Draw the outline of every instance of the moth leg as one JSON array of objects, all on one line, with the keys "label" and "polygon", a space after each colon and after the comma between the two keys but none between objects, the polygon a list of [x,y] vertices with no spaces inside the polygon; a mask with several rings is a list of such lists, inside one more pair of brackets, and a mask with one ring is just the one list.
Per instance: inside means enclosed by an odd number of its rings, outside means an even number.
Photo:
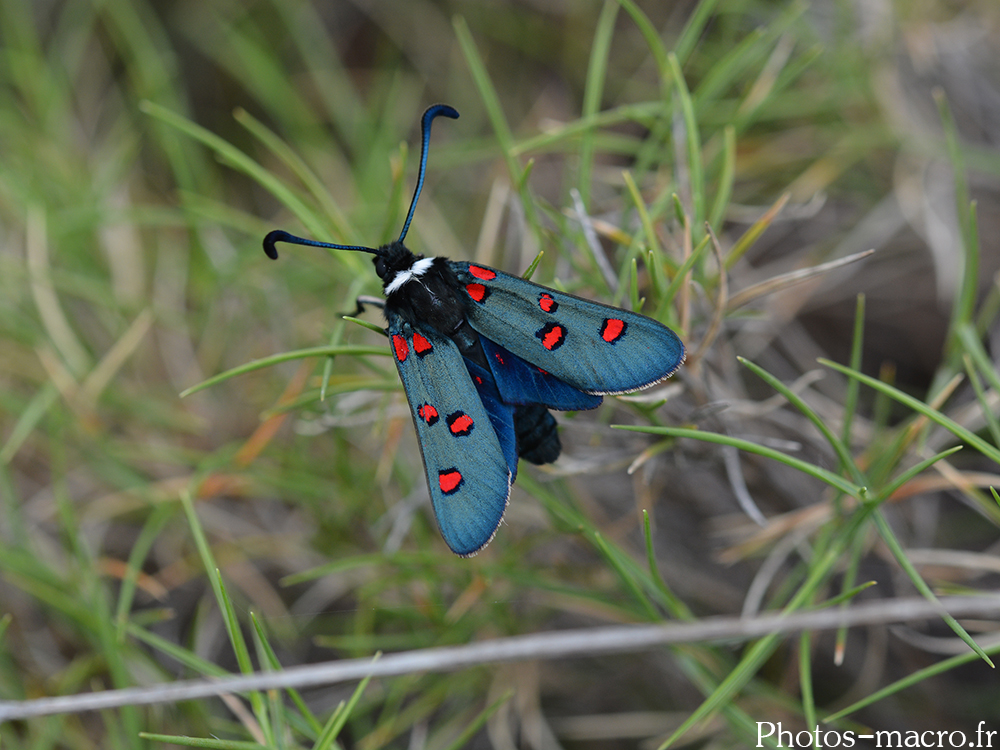
[{"label": "moth leg", "polygon": [[345,316],[356,317],[365,311],[365,305],[369,305],[383,310],[385,306],[385,301],[383,298],[367,295],[361,295],[356,298],[356,307],[354,311],[346,313],[342,313],[341,316]]}]

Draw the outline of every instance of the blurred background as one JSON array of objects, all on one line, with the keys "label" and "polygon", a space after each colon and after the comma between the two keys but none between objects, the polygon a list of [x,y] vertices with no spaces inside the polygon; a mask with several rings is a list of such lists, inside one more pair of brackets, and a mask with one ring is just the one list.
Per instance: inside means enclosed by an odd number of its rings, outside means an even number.
[{"label": "blurred background", "polygon": [[[46,0],[0,4],[0,700],[163,682],[237,669],[231,618],[253,646],[251,662],[288,665],[557,629],[775,609],[798,587],[834,498],[821,483],[782,464],[708,444],[611,430],[618,423],[692,426],[756,441],[836,471],[836,457],[807,420],[735,360],[748,357],[794,388],[838,434],[850,413],[848,381],[815,360],[850,362],[858,294],[866,295],[861,369],[923,400],[939,394],[961,365],[955,320],[973,320],[988,353],[996,335],[1000,176],[1000,6],[990,0],[951,1],[440,2]],[[469,561],[452,556],[436,530],[407,407],[387,357],[299,358],[229,378],[182,399],[180,392],[252,360],[319,345],[383,345],[380,335],[342,320],[358,295],[381,291],[367,257],[288,247],[277,264],[264,257],[259,241],[273,227],[329,241],[374,246],[396,237],[412,191],[420,112],[439,100],[459,109],[461,120],[436,122],[426,187],[407,243],[415,252],[481,261],[519,274],[544,250],[534,281],[655,314],[681,333],[692,355],[687,367],[649,400],[611,399],[596,413],[560,416],[565,456],[553,467],[522,467],[505,522],[487,550]],[[705,646],[634,655],[541,662],[372,682],[361,695],[337,741],[341,747],[658,747],[740,660],[740,647]],[[726,710],[681,739],[702,747],[746,747],[745,719],[810,725],[800,692],[798,648],[811,647],[814,699],[822,717],[958,651],[951,630],[934,625],[828,634],[779,646]],[[320,725],[355,686],[337,686],[289,700],[280,724],[262,724],[259,705],[234,699],[12,722],[0,728],[4,748],[139,747],[139,731],[256,741],[266,747],[311,747]],[[893,529],[936,592],[996,587],[997,508],[960,481],[916,487],[884,509]],[[981,719],[1000,727],[1000,696],[993,671],[974,661],[866,706],[840,726],[971,731]],[[863,465],[906,468],[944,446],[898,441],[912,414],[863,388],[849,434]],[[841,580],[877,582],[864,599],[915,593],[873,533],[861,533],[822,596],[837,595]],[[795,285],[754,285],[874,248],[875,254]],[[707,248],[678,296],[661,305],[664,282],[697,246]],[[967,450],[953,463],[988,486],[996,465]],[[234,612],[221,612],[198,534],[203,534]],[[965,382],[953,392],[948,414],[967,414],[976,392]],[[642,511],[648,511],[659,585],[647,566]],[[726,275],[703,239],[706,220],[719,238]],[[944,552],[976,553],[972,564],[945,564]]]}]

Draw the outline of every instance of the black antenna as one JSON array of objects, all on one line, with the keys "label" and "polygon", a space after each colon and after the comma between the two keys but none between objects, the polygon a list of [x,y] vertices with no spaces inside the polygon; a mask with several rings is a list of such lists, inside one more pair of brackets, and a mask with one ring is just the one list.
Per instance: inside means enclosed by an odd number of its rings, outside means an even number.
[{"label": "black antenna", "polygon": [[[422,138],[421,153],[418,176],[413,197],[401,232],[397,241],[402,242],[408,232],[424,182],[429,148],[431,124],[436,117],[443,116],[453,119],[459,119],[459,113],[449,105],[436,104],[429,107],[423,114],[421,120]],[[278,253],[275,246],[277,242],[342,250],[367,252],[373,254],[379,253],[376,249],[363,246],[335,244],[311,240],[296,236],[282,230],[273,230],[266,235],[263,241],[263,248],[268,258],[277,259]]]}]

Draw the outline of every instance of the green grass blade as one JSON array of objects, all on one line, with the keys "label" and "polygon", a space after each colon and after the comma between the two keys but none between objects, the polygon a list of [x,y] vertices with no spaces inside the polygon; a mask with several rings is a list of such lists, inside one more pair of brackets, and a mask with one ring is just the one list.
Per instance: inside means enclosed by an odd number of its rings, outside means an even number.
[{"label": "green grass blade", "polygon": [[129,614],[133,604],[137,580],[142,571],[142,567],[154,543],[168,521],[176,511],[176,506],[171,503],[162,503],[156,507],[147,519],[129,554],[126,570],[121,583],[115,615],[117,626],[117,642],[122,643],[126,634]]},{"label": "green grass blade", "polygon": [[836,596],[822,602],[822,607],[825,608],[836,606],[842,606],[851,602],[860,593],[872,587],[877,585],[877,581],[869,581],[862,584],[848,586]]},{"label": "green grass blade", "polygon": [[645,611],[646,616],[652,621],[658,621],[662,619],[659,613],[630,574],[626,570],[619,556],[604,539],[602,534],[595,531],[591,536],[593,542],[598,549],[618,575],[625,587]]},{"label": "green grass blade", "polygon": [[816,726],[816,708],[813,690],[813,680],[811,666],[812,651],[811,646],[812,637],[810,633],[805,631],[800,634],[798,649],[799,671],[799,683],[800,695],[805,726],[810,727]]},{"label": "green grass blade", "polygon": [[620,105],[585,117],[581,117],[565,123],[554,125],[552,129],[536,135],[530,135],[512,145],[510,154],[515,157],[531,153],[555,151],[579,142],[583,135],[592,131],[626,123],[636,122],[641,123],[658,120],[669,116],[669,112],[663,103],[654,101]]},{"label": "green grass blade", "polygon": [[512,184],[521,188],[519,192],[523,205],[526,221],[533,231],[536,240],[540,240],[541,226],[529,188],[522,178],[523,171],[514,154],[514,140],[498,95],[467,24],[461,16],[455,16],[453,24],[458,41],[474,81],[482,99],[508,169]]},{"label": "green grass blade", "polygon": [[878,505],[887,500],[901,487],[938,461],[962,450],[962,446],[954,446],[914,465],[900,474],[892,481],[880,489],[874,496],[874,503]]},{"label": "green grass blade", "polygon": [[[823,723],[832,723],[863,709],[885,698],[896,694],[907,688],[958,667],[980,659],[979,655],[970,652],[945,659],[928,667],[918,670],[834,713],[822,718]],[[995,644],[984,650],[989,655],[995,655],[1000,654],[1000,644]]]},{"label": "green grass blade", "polygon": [[643,37],[654,59],[665,96],[669,89],[671,70],[668,51],[661,38],[660,30],[655,27],[648,17],[636,4],[633,0],[618,0],[620,4],[632,18]]},{"label": "green grass blade", "polygon": [[[256,614],[251,611],[250,616],[256,635],[256,642],[262,654],[261,663],[268,665],[271,670],[277,671],[282,669],[283,667],[266,636],[263,626]],[[323,726],[317,719],[299,691],[293,688],[285,689],[301,716],[316,737],[322,732]],[[284,708],[275,707],[271,710],[278,715],[283,714]]]},{"label": "green grass blade", "polygon": [[709,213],[708,220],[713,229],[718,233],[721,229],[732,195],[735,180],[736,162],[736,141],[735,128],[728,124],[723,131],[722,165],[717,182],[715,198]]},{"label": "green grass blade", "polygon": [[228,671],[209,661],[198,656],[191,649],[173,642],[146,629],[131,621],[127,626],[129,636],[141,641],[157,651],[174,660],[200,675],[212,677],[224,677],[230,674]]},{"label": "green grass blade", "polygon": [[718,0],[701,0],[689,18],[683,31],[673,48],[673,54],[677,60],[682,62],[687,61],[710,21],[713,13],[718,4]]},{"label": "green grass blade", "polygon": [[851,482],[832,472],[771,448],[727,435],[685,428],[658,426],[612,425],[612,428],[681,438],[689,438],[734,447],[741,450],[770,458],[811,476],[846,494],[860,499],[864,494],[864,488]]},{"label": "green grass blade", "polygon": [[659,589],[669,611],[673,617],[683,620],[690,620],[695,617],[687,606],[669,587],[660,573],[656,558],[652,537],[652,533],[649,512],[643,509],[643,529],[647,555],[647,561],[650,575],[655,585]]},{"label": "green grass blade", "polygon": [[630,308],[635,311],[641,311],[646,298],[640,296],[639,288],[638,269],[638,260],[633,257],[629,262],[629,275],[628,296]]},{"label": "green grass blade", "polygon": [[357,356],[361,357],[370,356],[389,356],[390,352],[386,347],[382,347],[354,345],[342,345],[338,346],[322,346],[290,351],[251,361],[239,366],[218,374],[204,381],[183,391],[179,394],[181,398],[213,386],[230,378],[285,362],[314,357],[329,357],[341,355]]},{"label": "green grass blade", "polygon": [[988,395],[973,361],[969,354],[964,354],[963,359],[964,369],[975,392],[980,409],[994,444],[1000,445],[1000,423],[989,404]]},{"label": "green grass blade", "polygon": [[[267,690],[266,695],[266,703],[261,706],[262,715],[258,717],[262,732],[268,742],[279,750],[283,750],[286,746],[285,738],[290,736],[289,713],[281,692],[277,690]],[[281,666],[271,648],[263,624],[252,610],[249,614],[252,627],[251,634],[253,638],[254,650],[262,671],[279,671]],[[263,710],[265,705],[267,710]]]},{"label": "green grass blade", "polygon": [[[583,95],[582,115],[586,117],[595,116],[601,107],[612,37],[619,7],[617,0],[605,0],[596,24]],[[579,159],[578,188],[584,207],[589,209],[593,164],[595,150],[593,130],[584,132],[580,146]]]},{"label": "green grass blade", "polygon": [[455,739],[443,750],[461,750],[467,747],[493,714],[514,696],[516,692],[514,688],[509,688],[495,701],[481,711]]},{"label": "green grass blade", "polygon": [[59,392],[53,383],[48,382],[34,394],[20,414],[0,452],[0,465],[6,465],[12,460],[48,410],[59,399]]},{"label": "green grass blade", "polygon": [[[864,294],[858,294],[856,301],[855,316],[849,367],[853,370],[860,371],[862,364],[864,334],[865,300]],[[857,380],[849,379],[845,396],[844,411],[844,420],[841,435],[841,441],[849,450],[852,444],[852,437],[851,433],[853,421],[856,411],[860,385]]]},{"label": "green grass blade", "polygon": [[274,195],[278,200],[290,209],[311,234],[321,238],[327,236],[329,229],[326,222],[314,211],[294,192],[261,165],[228,142],[206,129],[168,109],[150,101],[144,101],[141,105],[142,111],[171,126],[206,146],[216,153],[220,159],[234,168],[245,173]]},{"label": "green grass blade", "polygon": [[329,219],[333,234],[347,242],[364,245],[364,239],[358,237],[355,229],[351,226],[340,207],[312,169],[282,140],[271,130],[244,110],[240,109],[235,112],[235,119],[260,141],[297,176]]},{"label": "green grass blade", "polygon": [[683,143],[687,163],[689,196],[691,201],[690,217],[692,236],[696,243],[704,237],[705,204],[704,183],[700,134],[692,100],[688,89],[676,54],[671,53],[668,57],[674,79],[674,89],[679,104],[684,126]]},{"label": "green grass blade", "polygon": [[[671,745],[691,729],[730,703],[737,692],[743,688],[771,656],[782,640],[779,635],[769,635],[748,646],[737,666],[731,670],[714,691],[682,724],[665,742],[660,745],[660,750]],[[841,535],[811,567],[805,580],[782,611],[788,613],[799,610],[815,597],[834,569],[850,539],[871,512],[871,507],[865,507],[858,512],[851,523],[845,526]]]},{"label": "green grass blade", "polygon": [[[668,309],[688,278],[688,275],[701,259],[711,246],[711,238],[706,234],[695,247],[689,256],[675,273],[659,301],[657,307],[656,319],[661,319],[666,316]],[[657,260],[654,255],[653,264]]]},{"label": "green grass blade", "polygon": [[[878,530],[882,539],[917,590],[930,602],[938,603],[938,599],[909,560],[906,554],[885,518],[880,511],[876,511],[873,516]],[[961,639],[991,667],[995,667],[993,663],[982,649],[959,623],[942,608],[941,618]]]},{"label": "green grass blade", "polygon": [[725,269],[730,270],[772,223],[775,217],[781,210],[790,198],[790,193],[785,193],[756,221],[750,226],[731,248],[725,260]]},{"label": "green grass blade", "polygon": [[[181,494],[181,503],[205,571],[224,622],[228,636],[242,674],[249,674],[253,672],[253,666],[246,643],[231,600],[226,591],[221,574],[202,526],[195,510],[193,501],[188,491]],[[259,691],[252,691],[249,697],[255,716],[266,725],[265,702]]]},{"label": "green grass blade", "polygon": [[[313,750],[328,750],[334,746],[337,738],[356,707],[371,680],[370,676],[363,678],[346,704],[341,704],[331,716],[313,746]],[[373,662],[379,658],[381,654],[375,654]]]},{"label": "green grass blade", "polygon": [[769,28],[758,27],[750,30],[736,45],[714,63],[699,82],[697,87],[692,93],[693,99],[699,110],[718,99],[750,69],[757,66],[767,53],[767,45],[760,43],[766,38],[774,37],[774,32]]},{"label": "green grass blade", "polygon": [[958,338],[962,345],[963,351],[972,361],[981,375],[986,378],[990,385],[995,391],[1000,392],[1000,377],[989,355],[984,348],[975,327],[967,323],[958,327]]},{"label": "green grass blade", "polygon": [[1000,450],[938,411],[928,406],[919,400],[881,381],[821,357],[818,362],[849,377],[853,378],[915,411],[927,417],[963,441],[971,445],[993,461],[1000,462]]},{"label": "green grass blade", "polygon": [[956,297],[957,306],[952,320],[956,323],[968,322],[974,300],[969,298],[970,292],[969,283],[974,284],[970,293],[974,296],[975,282],[978,277],[978,265],[971,265],[969,260],[978,260],[978,251],[974,258],[969,258],[968,254],[979,249],[972,244],[971,213],[967,213],[973,202],[970,195],[967,177],[967,167],[958,128],[943,89],[939,88],[933,92],[942,126],[949,161],[952,166],[953,185],[955,190],[956,208],[962,239],[966,265],[964,269],[959,293]]},{"label": "green grass blade", "polygon": [[141,732],[138,736],[143,739],[186,747],[205,748],[212,750],[273,750],[267,746],[256,742],[180,736]]},{"label": "green grass blade", "polygon": [[735,695],[746,685],[772,655],[781,642],[777,636],[769,636],[756,642],[749,647],[738,665],[730,671],[708,698],[659,746],[658,750],[668,748],[691,729],[727,706]]},{"label": "green grass blade", "polygon": [[860,486],[866,486],[868,482],[844,444],[825,423],[821,417],[800,397],[776,378],[749,360],[742,357],[737,357],[738,361],[745,366],[775,390],[782,395],[811,422],[827,441],[837,456],[843,469],[850,473],[855,483]]}]

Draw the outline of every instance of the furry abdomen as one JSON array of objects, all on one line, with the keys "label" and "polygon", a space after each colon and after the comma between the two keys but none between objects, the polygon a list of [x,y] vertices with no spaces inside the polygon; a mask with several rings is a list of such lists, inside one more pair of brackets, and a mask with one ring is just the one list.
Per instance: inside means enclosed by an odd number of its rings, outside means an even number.
[{"label": "furry abdomen", "polygon": [[557,421],[547,408],[539,404],[529,404],[516,407],[514,414],[514,424],[519,457],[537,465],[554,462],[560,456],[561,444],[557,429]]}]

